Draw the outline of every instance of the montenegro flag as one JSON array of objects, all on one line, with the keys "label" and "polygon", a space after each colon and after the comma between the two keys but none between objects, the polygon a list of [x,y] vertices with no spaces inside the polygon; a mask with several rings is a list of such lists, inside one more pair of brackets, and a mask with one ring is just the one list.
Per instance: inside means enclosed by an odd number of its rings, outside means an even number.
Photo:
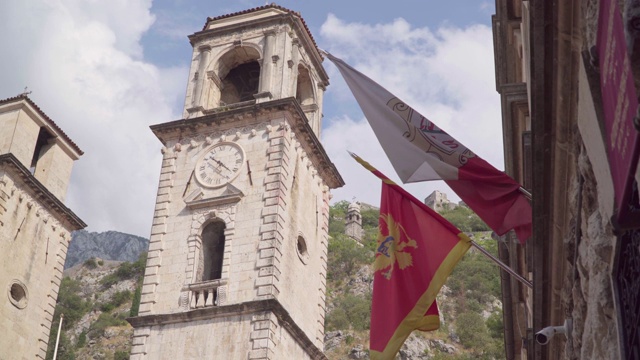
[{"label": "montenegro flag", "polygon": [[393,359],[412,330],[432,331],[439,328],[439,315],[435,297],[457,263],[471,246],[471,240],[453,225],[360,158],[354,155],[355,159],[383,180],[382,190],[378,242],[374,265],[374,283],[371,315],[370,338],[370,355],[372,360]]}]

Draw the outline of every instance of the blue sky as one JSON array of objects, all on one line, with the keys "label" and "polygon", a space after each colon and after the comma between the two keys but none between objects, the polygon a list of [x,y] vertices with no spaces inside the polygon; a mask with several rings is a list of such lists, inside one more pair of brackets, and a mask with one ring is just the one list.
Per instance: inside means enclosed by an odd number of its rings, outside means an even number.
[{"label": "blue sky", "polygon": [[[5,49],[0,61],[0,98],[15,96],[26,86],[33,91],[30,97],[86,152],[75,164],[66,204],[88,223],[91,231],[115,230],[145,236],[149,236],[160,164],[160,143],[148,129],[149,125],[175,120],[181,116],[192,50],[186,36],[202,29],[207,18],[264,5],[263,1],[116,0],[108,1],[68,0],[25,0],[0,2],[0,46]],[[447,2],[428,0],[382,2],[354,0],[338,1],[290,0],[276,3],[301,13],[319,46],[346,61],[397,95],[486,160],[503,170],[502,140],[499,98],[495,90],[491,22],[494,2],[461,0]],[[380,183],[349,158],[346,149],[356,152],[392,178],[398,179],[334,65],[324,61],[331,83],[325,95],[322,143],[346,182],[346,186],[333,192],[335,201],[354,198],[375,205],[379,202]],[[436,189],[446,190],[450,198],[457,199],[442,182],[410,184],[407,189],[421,199]]]}]

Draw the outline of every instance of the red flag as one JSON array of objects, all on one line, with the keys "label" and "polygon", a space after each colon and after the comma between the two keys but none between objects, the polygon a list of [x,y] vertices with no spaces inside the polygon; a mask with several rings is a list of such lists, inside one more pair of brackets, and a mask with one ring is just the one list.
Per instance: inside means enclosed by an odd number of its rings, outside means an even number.
[{"label": "red flag", "polygon": [[470,239],[453,225],[361,159],[355,156],[356,160],[383,180],[380,214],[378,245],[374,265],[374,284],[372,302],[370,336],[370,354],[372,360],[393,359],[406,339],[413,330],[431,331],[439,328],[439,316],[436,300],[437,294],[457,263],[471,246]]},{"label": "red flag", "polygon": [[461,199],[488,225],[500,236],[512,229],[515,230],[520,242],[524,243],[532,233],[532,215],[530,203],[519,190],[520,186],[515,180],[486,162],[423,116],[375,82],[331,54],[325,54],[337,66],[355,97],[395,170],[404,183],[434,180],[444,180]]}]

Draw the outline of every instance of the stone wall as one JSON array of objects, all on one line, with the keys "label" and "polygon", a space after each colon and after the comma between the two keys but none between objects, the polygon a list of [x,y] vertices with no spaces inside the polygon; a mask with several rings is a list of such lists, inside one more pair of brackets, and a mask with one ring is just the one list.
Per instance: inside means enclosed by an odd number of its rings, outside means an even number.
[{"label": "stone wall", "polygon": [[24,185],[24,182],[5,166],[0,166],[0,254],[3,254],[3,260],[0,264],[0,286],[5,292],[1,295],[5,298],[0,304],[0,334],[0,349],[11,349],[11,354],[3,354],[6,358],[19,359],[45,358],[49,334],[66,255],[70,234],[69,226],[57,218],[58,214],[42,202],[43,198]]},{"label": "stone wall", "polygon": [[[575,150],[578,154],[577,175],[572,181],[570,201],[572,231],[566,234],[564,239],[567,258],[571,265],[562,292],[563,303],[567,314],[573,321],[573,330],[565,346],[565,359],[606,359],[619,357],[618,320],[611,279],[611,274],[616,240],[610,220],[613,213],[613,203],[614,193],[605,146],[596,115],[593,90],[589,83],[589,70],[581,60],[579,72],[577,122],[579,132],[577,141],[580,146]],[[594,16],[590,16],[585,20],[589,22]]]},{"label": "stone wall", "polygon": [[431,193],[426,199],[425,197],[424,203],[431,208],[436,211],[441,211],[447,209],[451,209],[456,207],[456,205],[448,200],[447,194],[436,190]]}]

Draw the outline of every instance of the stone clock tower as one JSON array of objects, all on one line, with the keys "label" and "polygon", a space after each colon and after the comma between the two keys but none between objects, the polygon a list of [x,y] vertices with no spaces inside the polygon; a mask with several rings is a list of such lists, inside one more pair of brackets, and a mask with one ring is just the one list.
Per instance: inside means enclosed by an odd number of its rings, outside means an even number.
[{"label": "stone clock tower", "polygon": [[323,359],[326,270],[330,189],[342,186],[343,181],[319,141],[323,92],[328,83],[321,56],[307,27],[298,13],[273,4],[237,13],[208,19],[203,30],[188,37],[194,49],[183,119],[150,127],[163,144],[163,159],[139,314],[129,321],[135,327],[131,359]]}]

